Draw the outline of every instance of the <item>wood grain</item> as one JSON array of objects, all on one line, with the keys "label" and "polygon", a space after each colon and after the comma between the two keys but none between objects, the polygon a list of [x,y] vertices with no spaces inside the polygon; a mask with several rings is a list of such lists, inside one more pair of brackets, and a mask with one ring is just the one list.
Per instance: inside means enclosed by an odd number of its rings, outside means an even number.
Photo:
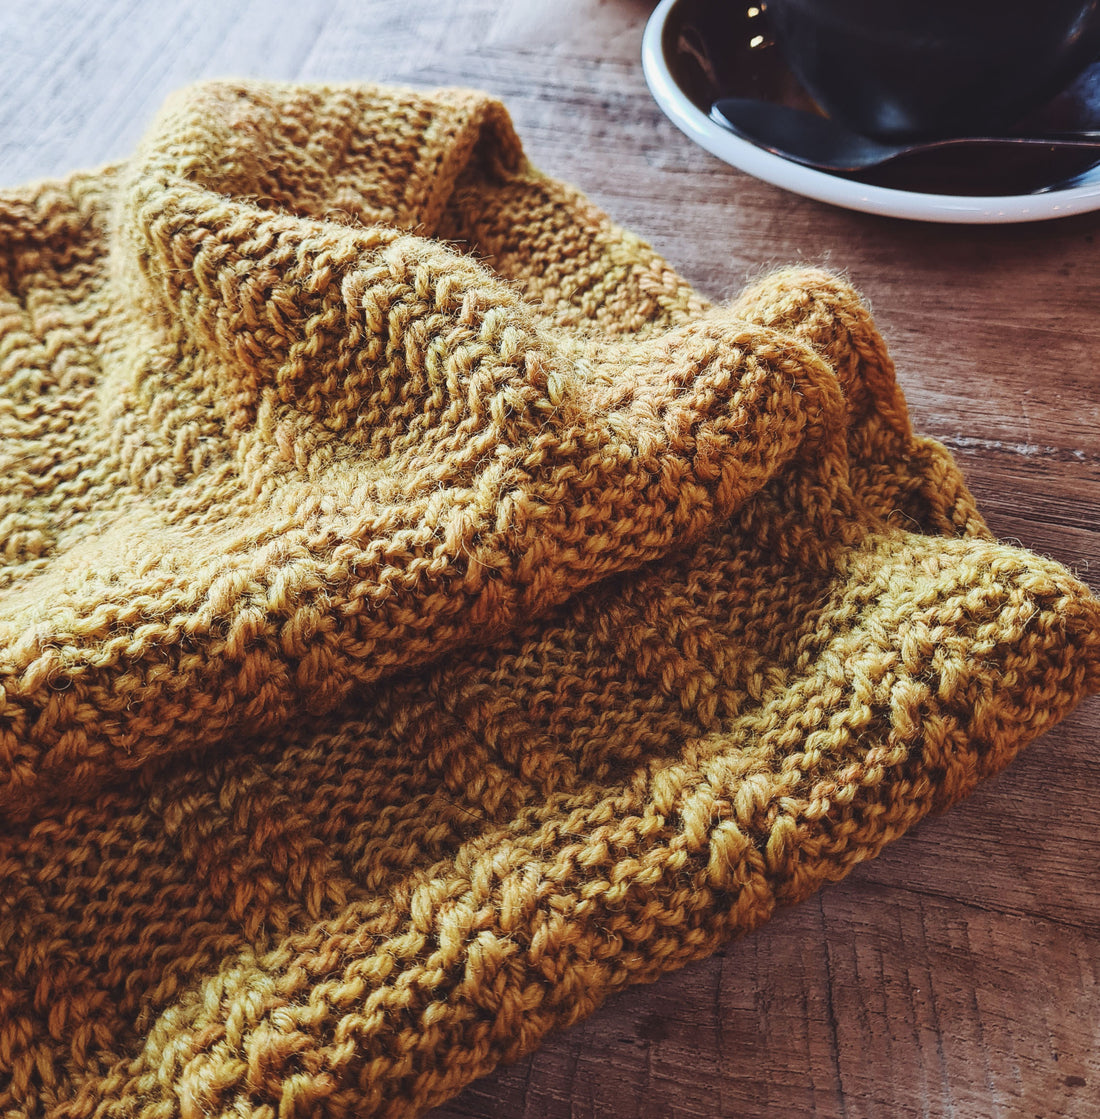
[{"label": "wood grain", "polygon": [[[168,91],[197,77],[252,75],[292,79],[363,79],[481,87],[506,99],[533,161],[552,174],[575,182],[623,223],[640,232],[708,294],[723,298],[769,267],[800,261],[844,269],[868,298],[894,353],[916,425],[954,449],[997,534],[1066,562],[1100,589],[1100,272],[1097,261],[1100,214],[1029,226],[963,228],[916,224],[836,210],[752,180],[698,150],[663,117],[647,94],[638,61],[641,33],[653,4],[632,0],[265,0],[51,2],[0,6],[0,182],[8,186],[125,156]],[[927,823],[844,882],[699,965],[615,998],[593,1017],[434,1112],[435,1119],[507,1115],[525,1119],[657,1119],[714,1116],[870,1119],[1091,1119],[1100,1114],[1100,802],[1096,794],[1100,705],[1093,700],[950,815]]]}]

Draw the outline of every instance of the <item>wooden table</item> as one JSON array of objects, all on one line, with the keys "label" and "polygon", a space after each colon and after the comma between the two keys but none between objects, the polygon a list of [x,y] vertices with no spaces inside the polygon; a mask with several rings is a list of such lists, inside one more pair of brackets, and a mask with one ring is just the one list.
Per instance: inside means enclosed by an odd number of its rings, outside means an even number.
[{"label": "wooden table", "polygon": [[[769,267],[799,261],[843,269],[866,295],[894,352],[916,425],[954,449],[996,533],[1064,561],[1100,589],[1100,214],[1028,226],[969,228],[914,224],[833,209],[755,181],[698,150],[663,117],[646,91],[638,59],[642,29],[653,5],[640,0],[175,0],[53,1],[0,7],[0,182],[5,186],[126,155],[169,90],[201,76],[387,80],[482,87],[506,100],[534,162],[579,186],[622,223],[640,232],[709,295],[723,297]],[[1100,1116],[1100,703],[1092,701],[949,816],[930,822],[834,887],[696,966],[616,998],[581,1026],[549,1040],[534,1056],[471,1087],[434,1117],[677,1117],[1047,1119]]]}]

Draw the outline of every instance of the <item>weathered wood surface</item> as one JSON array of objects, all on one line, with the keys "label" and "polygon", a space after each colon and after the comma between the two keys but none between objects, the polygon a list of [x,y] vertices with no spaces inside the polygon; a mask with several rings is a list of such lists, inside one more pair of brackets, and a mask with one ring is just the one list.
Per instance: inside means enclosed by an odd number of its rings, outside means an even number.
[{"label": "weathered wood surface", "polygon": [[[867,296],[893,349],[917,425],[955,449],[996,532],[1068,563],[1100,587],[1100,214],[1020,227],[967,228],[920,225],[838,211],[753,181],[698,150],[663,118],[647,94],[638,61],[642,27],[653,5],[639,0],[157,0],[0,4],[0,186],[125,156],[169,90],[202,75],[383,80],[482,87],[506,99],[533,160],[552,174],[574,181],[625,224],[640,232],[709,294],[721,297],[770,266],[803,260],[844,269]],[[949,816],[926,824],[838,886],[701,964],[614,999],[592,1018],[438,1110],[434,1117],[491,1116],[631,1119],[691,1116],[1006,1119],[1090,1119],[1100,1114],[1100,703],[1092,701]]]}]

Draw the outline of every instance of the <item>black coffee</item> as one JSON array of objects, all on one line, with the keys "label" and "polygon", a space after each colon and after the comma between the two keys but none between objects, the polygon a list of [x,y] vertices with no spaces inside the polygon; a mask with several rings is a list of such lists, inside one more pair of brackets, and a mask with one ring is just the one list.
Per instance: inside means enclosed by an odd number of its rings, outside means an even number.
[{"label": "black coffee", "polygon": [[782,0],[767,0],[766,10],[775,37],[795,75],[829,115],[869,135],[893,138],[918,138],[1002,131],[1024,114],[1055,94],[1100,53],[1100,0]]}]

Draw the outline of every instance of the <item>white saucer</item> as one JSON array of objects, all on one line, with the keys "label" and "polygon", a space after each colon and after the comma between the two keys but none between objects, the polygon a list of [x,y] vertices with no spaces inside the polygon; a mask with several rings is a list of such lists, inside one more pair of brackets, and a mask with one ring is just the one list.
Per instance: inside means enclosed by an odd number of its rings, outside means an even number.
[{"label": "white saucer", "polygon": [[690,138],[723,161],[759,179],[810,198],[859,211],[901,218],[946,223],[1011,223],[1052,219],[1100,209],[1100,180],[1034,194],[998,196],[959,196],[911,192],[861,183],[795,164],[731,133],[715,123],[690,100],[674,79],[663,49],[664,29],[670,13],[679,0],[662,0],[647,23],[642,44],[643,71],[650,90],[661,109]]}]

